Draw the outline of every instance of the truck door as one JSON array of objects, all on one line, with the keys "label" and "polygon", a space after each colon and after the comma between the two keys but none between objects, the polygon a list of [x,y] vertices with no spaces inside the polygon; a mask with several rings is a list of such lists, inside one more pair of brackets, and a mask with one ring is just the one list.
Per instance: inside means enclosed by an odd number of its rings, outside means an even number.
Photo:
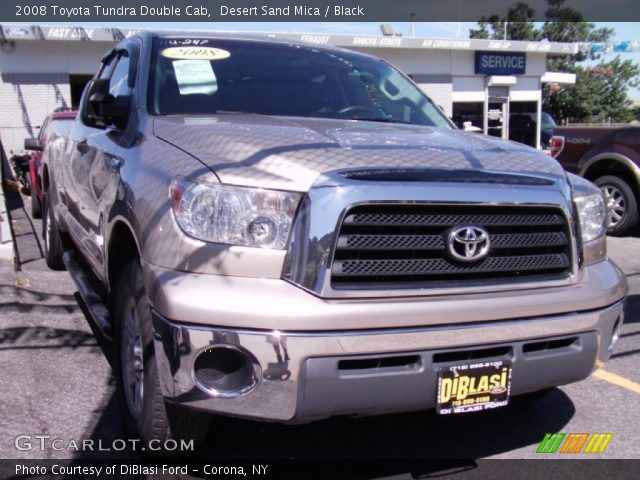
[{"label": "truck door", "polygon": [[[104,274],[103,228],[105,204],[112,204],[119,178],[119,171],[122,161],[118,155],[119,147],[117,141],[118,133],[116,129],[108,125],[104,126],[94,120],[97,114],[90,98],[90,92],[85,92],[81,106],[81,121],[77,123],[70,136],[66,177],[66,186],[68,209],[67,225],[77,244],[97,275],[101,278]],[[109,87],[109,94],[115,97],[131,95],[132,89],[129,80],[131,58],[128,51],[123,49],[115,52],[104,60],[98,79],[108,79]]]}]

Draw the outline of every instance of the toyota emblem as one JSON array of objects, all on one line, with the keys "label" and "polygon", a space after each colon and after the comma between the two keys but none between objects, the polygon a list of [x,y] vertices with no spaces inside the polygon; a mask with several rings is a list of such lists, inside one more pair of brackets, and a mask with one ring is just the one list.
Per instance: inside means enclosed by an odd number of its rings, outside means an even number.
[{"label": "toyota emblem", "polygon": [[489,233],[483,227],[467,225],[453,228],[448,234],[447,243],[448,252],[454,259],[465,262],[474,262],[484,259],[488,254],[490,246],[490,242]]}]

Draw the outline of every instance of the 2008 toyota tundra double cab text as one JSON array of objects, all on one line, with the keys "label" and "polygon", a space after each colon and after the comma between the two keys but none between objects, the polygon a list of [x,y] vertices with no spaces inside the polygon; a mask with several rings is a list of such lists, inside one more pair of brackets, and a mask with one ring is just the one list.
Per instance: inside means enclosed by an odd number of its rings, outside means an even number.
[{"label": "2008 toyota tundra double cab text", "polygon": [[380,59],[344,50],[248,38],[175,36],[146,34],[125,40],[109,52],[83,95],[79,114],[68,139],[58,139],[43,152],[46,262],[55,269],[66,266],[98,327],[115,342],[119,393],[126,432],[147,442],[203,432],[212,413],[287,423],[307,422],[336,415],[367,415],[435,408],[442,415],[503,407],[512,397],[583,379],[610,356],[622,323],[627,281],[606,255],[605,208],[601,193],[590,182],[565,172],[553,158],[521,145],[457,130],[411,80]]}]

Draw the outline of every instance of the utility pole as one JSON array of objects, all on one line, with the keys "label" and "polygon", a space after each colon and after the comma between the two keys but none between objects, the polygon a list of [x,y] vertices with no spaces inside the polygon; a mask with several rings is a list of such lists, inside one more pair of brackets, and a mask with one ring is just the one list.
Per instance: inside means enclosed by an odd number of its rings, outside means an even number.
[{"label": "utility pole", "polygon": [[416,15],[416,13],[411,11],[410,13],[411,31],[411,37],[414,38],[415,38],[415,24],[414,19]]}]

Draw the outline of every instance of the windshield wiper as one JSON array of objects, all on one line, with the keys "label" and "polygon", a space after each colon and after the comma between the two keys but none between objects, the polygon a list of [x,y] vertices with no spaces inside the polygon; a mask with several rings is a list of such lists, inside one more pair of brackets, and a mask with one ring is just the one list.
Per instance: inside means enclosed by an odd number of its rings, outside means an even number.
[{"label": "windshield wiper", "polygon": [[224,115],[242,115],[246,114],[251,115],[262,115],[254,112],[241,111],[223,110],[215,110],[210,112],[182,112],[174,113],[176,112],[168,113],[158,113],[157,116],[172,116],[176,115],[195,116],[201,116]]},{"label": "windshield wiper", "polygon": [[228,110],[215,110],[210,114],[215,115],[240,115],[245,114],[260,115],[260,114],[253,112],[244,111]]}]

